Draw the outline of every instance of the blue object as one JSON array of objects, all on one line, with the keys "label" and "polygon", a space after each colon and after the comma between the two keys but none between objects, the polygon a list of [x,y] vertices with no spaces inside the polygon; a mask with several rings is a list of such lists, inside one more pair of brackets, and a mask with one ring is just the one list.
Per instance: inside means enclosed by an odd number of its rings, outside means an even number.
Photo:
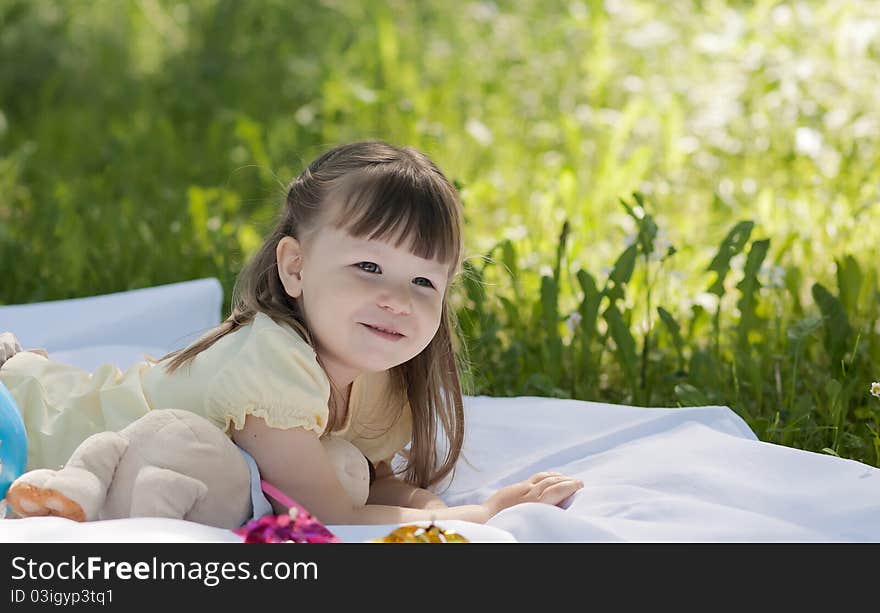
[{"label": "blue object", "polygon": [[26,431],[20,413],[12,396],[4,385],[0,382],[0,500],[4,499],[9,486],[24,472],[27,462],[27,442]]}]

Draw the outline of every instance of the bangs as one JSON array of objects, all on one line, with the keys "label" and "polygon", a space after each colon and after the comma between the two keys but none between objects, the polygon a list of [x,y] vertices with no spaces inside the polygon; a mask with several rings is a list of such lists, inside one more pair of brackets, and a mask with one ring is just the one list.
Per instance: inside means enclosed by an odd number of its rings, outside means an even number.
[{"label": "bangs", "polygon": [[335,216],[329,223],[357,238],[384,241],[397,247],[405,246],[412,254],[425,259],[433,259],[449,265],[450,271],[457,267],[461,251],[460,220],[458,200],[453,188],[439,178],[419,176],[412,169],[395,165],[384,164],[357,171],[342,181],[330,194],[330,200],[334,202]]}]

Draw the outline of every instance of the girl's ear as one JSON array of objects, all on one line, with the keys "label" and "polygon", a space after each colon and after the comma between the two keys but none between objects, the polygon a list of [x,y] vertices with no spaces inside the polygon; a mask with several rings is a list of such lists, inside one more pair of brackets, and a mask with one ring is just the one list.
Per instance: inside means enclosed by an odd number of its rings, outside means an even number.
[{"label": "girl's ear", "polygon": [[290,236],[284,236],[276,246],[276,255],[278,274],[287,294],[294,298],[298,298],[302,293],[302,281],[303,253],[301,243],[296,239]]}]

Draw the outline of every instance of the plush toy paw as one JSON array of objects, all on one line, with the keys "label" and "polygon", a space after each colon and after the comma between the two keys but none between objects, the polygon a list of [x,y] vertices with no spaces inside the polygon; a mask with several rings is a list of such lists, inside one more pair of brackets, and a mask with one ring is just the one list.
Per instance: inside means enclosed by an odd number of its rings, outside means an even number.
[{"label": "plush toy paw", "polygon": [[331,436],[321,441],[325,451],[341,483],[351,499],[358,506],[364,506],[368,500],[371,483],[370,478],[370,465],[368,459],[361,453],[359,449],[347,440]]},{"label": "plush toy paw", "polygon": [[27,480],[20,478],[8,489],[7,500],[11,507],[20,517],[43,516],[57,516],[81,522],[86,521],[86,514],[81,505],[57,490],[42,485],[55,476],[55,471],[45,470],[36,470],[26,474]]}]

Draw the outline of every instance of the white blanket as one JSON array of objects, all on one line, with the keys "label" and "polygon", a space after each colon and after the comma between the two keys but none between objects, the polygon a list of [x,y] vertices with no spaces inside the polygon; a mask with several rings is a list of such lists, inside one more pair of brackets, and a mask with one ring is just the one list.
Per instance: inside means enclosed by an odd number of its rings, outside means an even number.
[{"label": "white blanket", "polygon": [[[880,470],[861,463],[760,442],[739,417],[726,407],[649,408],[531,397],[505,398],[467,397],[464,404],[467,424],[463,458],[441,496],[449,505],[479,503],[499,488],[542,470],[556,470],[582,479],[586,486],[561,505],[525,504],[502,511],[484,526],[467,522],[437,522],[475,541],[567,542],[576,541],[880,541]],[[150,352],[153,356],[184,345],[219,321],[222,296],[218,282],[208,279],[86,299],[0,308],[0,331],[12,330],[26,347],[44,346],[56,358],[90,370],[109,360],[124,369]],[[0,520],[0,541],[239,541],[234,533],[184,521],[156,519],[130,519],[79,524],[55,518]],[[393,526],[329,526],[343,541],[362,541],[389,533]]]}]

